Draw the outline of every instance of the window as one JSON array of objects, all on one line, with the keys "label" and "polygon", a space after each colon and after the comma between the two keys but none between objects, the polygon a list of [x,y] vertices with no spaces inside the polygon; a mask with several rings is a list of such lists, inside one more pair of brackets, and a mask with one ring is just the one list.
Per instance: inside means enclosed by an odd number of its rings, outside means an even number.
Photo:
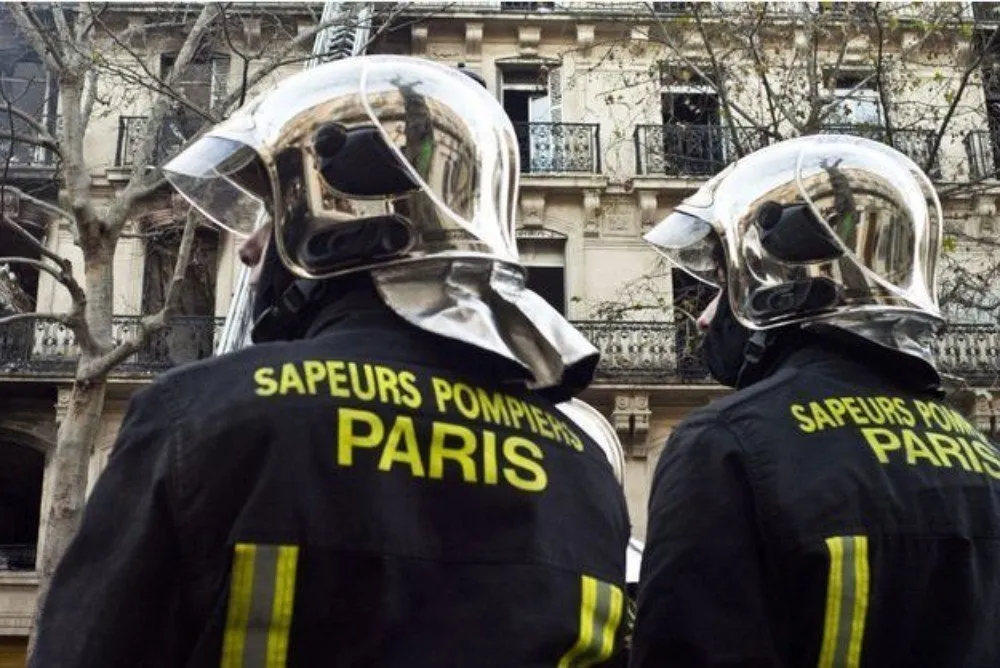
[{"label": "window", "polygon": [[[5,104],[9,103],[18,109],[41,121],[51,132],[55,131],[58,96],[56,82],[33,53],[19,60],[0,64],[0,103]],[[9,140],[0,140],[0,156],[5,164],[7,156],[11,156],[11,163],[15,165],[42,165],[51,162],[51,152],[36,146],[20,142],[13,143]],[[6,114],[0,114],[0,122],[9,130],[12,124],[14,133],[32,136],[34,131],[24,121]]]},{"label": "window", "polygon": [[667,173],[702,175],[715,174],[726,162],[726,129],[720,124],[720,107],[719,98],[713,84],[687,68],[662,65],[660,73],[661,89],[661,114],[663,129],[664,168]]},{"label": "window", "polygon": [[565,282],[565,272],[564,267],[540,266],[526,266],[527,274],[526,287],[538,294],[556,310],[561,314],[566,315]]},{"label": "window", "polygon": [[836,76],[833,86],[833,98],[839,102],[828,116],[826,123],[830,125],[860,125],[881,126],[882,122],[881,103],[874,76],[869,73],[841,73]]},{"label": "window", "polygon": [[508,116],[514,125],[519,144],[522,172],[556,172],[565,148],[560,142],[561,135],[554,125],[560,123],[562,115],[562,94],[560,68],[537,62],[502,64],[499,71],[501,83],[501,102]]},{"label": "window", "polygon": [[[145,353],[152,356],[150,364],[158,364],[168,360],[175,365],[210,356],[213,349],[216,277],[218,262],[218,234],[213,230],[202,228],[197,230],[189,261],[176,303],[176,315],[181,317],[173,319],[170,328],[151,337]],[[170,223],[148,231],[143,282],[143,312],[154,312],[163,307],[168,285],[173,272],[182,230],[180,226]]]},{"label": "window", "polygon": [[[213,53],[195,57],[177,82],[178,89],[190,102],[201,109],[214,110],[224,99],[227,93],[227,83],[229,72],[229,57],[224,54]],[[161,71],[164,78],[170,73],[176,60],[176,54],[164,54],[161,58]]]},{"label": "window", "polygon": [[40,517],[40,506],[45,455],[42,451],[0,435],[0,507],[0,571],[19,570],[35,570],[35,553]]}]

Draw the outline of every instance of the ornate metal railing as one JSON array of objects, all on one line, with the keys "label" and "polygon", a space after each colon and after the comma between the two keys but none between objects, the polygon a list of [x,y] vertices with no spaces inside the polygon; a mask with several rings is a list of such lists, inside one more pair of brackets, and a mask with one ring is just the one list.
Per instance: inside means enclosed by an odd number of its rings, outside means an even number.
[{"label": "ornate metal railing", "polygon": [[[741,156],[733,139],[733,128],[716,125],[676,125],[640,125],[635,128],[634,135],[637,173],[641,175],[663,174],[673,176],[685,176],[704,177],[716,174]],[[755,128],[735,127],[735,133],[744,154],[760,149],[767,144],[766,132]]]},{"label": "ornate metal railing", "polygon": [[520,151],[521,173],[551,173],[568,172],[601,173],[601,162],[599,132],[599,125],[587,123],[514,123]]},{"label": "ornate metal railing", "polygon": [[997,166],[996,158],[1000,144],[995,133],[985,131],[971,131],[964,137],[963,142],[969,165],[969,175],[971,180],[979,180],[989,178],[996,178]]},{"label": "ornate metal railing", "polygon": [[[602,353],[597,379],[606,382],[701,385],[713,383],[701,358],[701,338],[694,324],[687,321],[588,321],[572,322]],[[72,333],[58,323],[20,322],[0,328],[0,375],[71,373],[77,353]],[[154,336],[142,349],[123,363],[115,372],[126,375],[154,374],[178,365],[212,356],[223,322],[222,318],[183,316],[174,318],[170,329]],[[943,372],[965,378],[972,386],[1000,386],[1000,325],[951,325],[935,346]],[[139,316],[115,316],[114,337],[118,340],[133,333],[139,325]]]},{"label": "ornate metal railing", "polygon": [[602,356],[598,372],[598,380],[628,383],[684,384],[714,384],[702,360],[700,336],[692,323],[677,324],[663,321],[573,321],[574,325],[597,347]]},{"label": "ornate metal railing", "polygon": [[0,544],[0,571],[29,571],[35,569],[36,553],[36,545],[30,544],[24,544],[8,545]]},{"label": "ornate metal railing", "polygon": [[875,125],[830,124],[821,129],[821,133],[828,134],[841,134],[862,137],[890,145],[909,157],[921,167],[927,169],[929,175],[933,178],[940,178],[940,147],[928,169],[928,163],[934,144],[935,134],[934,130],[914,129],[893,129],[892,138],[889,142],[888,133],[884,127]]},{"label": "ornate metal railing", "polygon": [[939,363],[943,371],[963,378],[972,385],[995,387],[1000,385],[1000,327],[993,325],[976,325],[957,324],[950,325],[936,346]]},{"label": "ornate metal railing", "polygon": [[[14,323],[0,328],[0,374],[70,373],[78,353],[73,333],[61,323],[44,321]],[[213,353],[224,319],[212,317],[190,316],[174,316],[168,329],[152,335],[143,347],[127,359],[116,369],[116,373],[129,374],[152,374],[189,362],[210,357]],[[136,334],[140,325],[141,316],[115,316],[112,325],[112,336],[116,343]]]},{"label": "ornate metal railing", "polygon": [[[201,118],[191,115],[165,117],[150,162],[159,165],[177,153],[183,145],[197,134],[204,122]],[[116,152],[115,165],[119,167],[131,166],[145,136],[148,118],[144,116],[120,116]]]}]

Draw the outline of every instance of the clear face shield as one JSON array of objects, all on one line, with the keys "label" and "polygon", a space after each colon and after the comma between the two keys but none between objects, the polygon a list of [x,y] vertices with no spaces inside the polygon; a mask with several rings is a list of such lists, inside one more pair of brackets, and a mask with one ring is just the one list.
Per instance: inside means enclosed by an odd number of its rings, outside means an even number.
[{"label": "clear face shield", "polygon": [[935,274],[942,219],[939,201],[928,178],[907,157],[881,144],[853,137],[817,136],[788,141],[740,159],[719,182],[706,184],[712,193],[698,192],[645,236],[667,258],[699,279],[717,286],[725,276],[735,316],[751,329],[766,329],[797,322],[889,313],[940,319],[936,298]]},{"label": "clear face shield", "polygon": [[481,256],[515,263],[514,214],[519,170],[517,144],[511,124],[490,94],[463,73],[426,60],[385,56],[374,56],[335,62],[284,81],[280,93],[260,98],[166,165],[163,170],[171,184],[220,227],[241,237],[248,234],[261,206],[273,217],[277,250],[287,268],[299,277],[318,279],[400,261],[438,255]]}]

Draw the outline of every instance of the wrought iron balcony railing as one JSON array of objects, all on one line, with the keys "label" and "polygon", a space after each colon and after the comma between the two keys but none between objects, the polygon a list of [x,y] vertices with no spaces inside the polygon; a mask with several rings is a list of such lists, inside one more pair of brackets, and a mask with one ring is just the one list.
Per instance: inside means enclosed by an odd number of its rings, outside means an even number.
[{"label": "wrought iron balcony railing", "polygon": [[515,132],[518,140],[522,173],[559,173],[564,172],[601,173],[601,165],[599,125],[586,123],[514,123]]},{"label": "wrought iron balcony railing", "polygon": [[634,135],[637,173],[641,175],[662,174],[672,176],[706,177],[716,174],[740,156],[733,138],[734,129],[742,151],[748,153],[764,147],[767,143],[767,136],[764,131],[754,128],[739,127],[733,128],[717,125],[640,125],[635,128]]},{"label": "wrought iron balcony railing", "polygon": [[0,544],[0,571],[30,571],[35,569],[36,553],[36,545],[30,544],[18,544],[14,545]]},{"label": "wrought iron balcony railing", "polygon": [[[573,323],[602,353],[597,379],[604,382],[697,385],[714,385],[701,358],[701,339],[695,327],[686,321],[591,321]],[[76,352],[72,333],[59,324],[20,322],[0,328],[0,375],[72,374]],[[181,364],[212,356],[223,322],[220,317],[174,317],[171,329],[157,335],[115,371],[123,375],[151,375]],[[954,324],[935,345],[941,369],[946,373],[965,378],[972,386],[1000,386],[1000,325]],[[119,340],[138,328],[139,316],[116,316],[113,335]]]},{"label": "wrought iron balcony railing", "polygon": [[[186,142],[194,137],[204,124],[204,120],[194,115],[184,115],[180,116],[170,116],[164,119],[151,158],[151,164],[161,164],[177,153]],[[134,158],[146,135],[148,116],[120,116],[116,152],[115,165],[119,167],[128,167],[134,164]]]},{"label": "wrought iron balcony railing", "polygon": [[[78,352],[73,333],[60,323],[45,321],[14,323],[0,328],[0,374],[18,374],[71,373]],[[224,318],[192,316],[174,316],[168,329],[154,334],[141,349],[115,370],[122,374],[150,374],[160,372],[178,365],[212,356],[223,324]],[[138,331],[141,316],[115,316],[112,325],[112,338],[117,342],[134,335]]]},{"label": "wrought iron balcony railing", "polygon": [[969,164],[969,176],[971,180],[993,179],[997,178],[997,156],[1000,143],[996,134],[989,131],[971,131],[964,138],[963,143]]},{"label": "wrought iron balcony railing", "polygon": [[909,157],[921,167],[927,170],[928,175],[934,178],[940,178],[940,147],[929,166],[928,161],[934,146],[935,132],[931,130],[915,129],[893,129],[891,141],[885,128],[877,125],[849,124],[832,124],[824,127],[821,132],[825,134],[841,134],[862,137],[890,145],[897,150]]},{"label": "wrought iron balcony railing", "polygon": [[700,338],[693,323],[676,323],[661,321],[573,321],[574,326],[602,353],[597,375],[598,381],[616,381],[626,383],[688,384],[717,384],[710,376],[702,359]]}]

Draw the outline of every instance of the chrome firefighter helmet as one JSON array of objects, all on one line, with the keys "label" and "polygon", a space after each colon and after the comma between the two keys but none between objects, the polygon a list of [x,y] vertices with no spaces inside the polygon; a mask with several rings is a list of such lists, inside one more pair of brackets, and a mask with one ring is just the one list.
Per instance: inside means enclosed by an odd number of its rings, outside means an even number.
[{"label": "chrome firefighter helmet", "polygon": [[298,278],[319,279],[432,256],[485,257],[514,263],[518,259],[513,230],[520,157],[513,128],[502,108],[482,86],[462,72],[424,59],[398,56],[367,56],[336,61],[281,80],[276,89],[256,98],[163,166],[168,181],[208,218],[239,237],[247,235],[256,210],[263,204],[272,218],[276,248],[283,264]]},{"label": "chrome firefighter helmet", "polygon": [[944,323],[936,299],[936,270],[942,235],[942,207],[930,180],[913,161],[893,148],[867,139],[836,135],[818,135],[787,140],[745,156],[708,182],[644,236],[663,255],[696,278],[719,287],[724,279],[734,317],[749,330],[762,331],[796,324],[806,327],[830,325],[935,366],[929,340]]}]

